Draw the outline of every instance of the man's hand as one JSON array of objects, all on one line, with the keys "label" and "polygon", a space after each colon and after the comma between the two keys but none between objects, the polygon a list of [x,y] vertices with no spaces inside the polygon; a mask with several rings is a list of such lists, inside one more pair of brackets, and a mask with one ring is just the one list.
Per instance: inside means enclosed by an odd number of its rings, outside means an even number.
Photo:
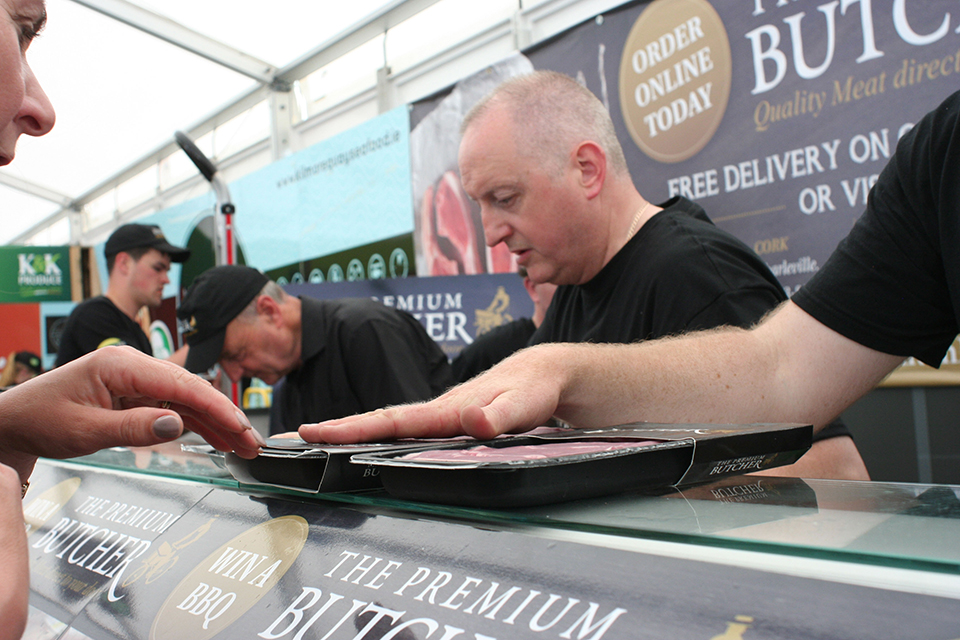
[{"label": "man's hand", "polygon": [[443,395],[429,402],[397,406],[316,424],[303,424],[299,430],[300,437],[309,442],[348,443],[392,440],[402,438],[433,437],[451,437],[465,434],[481,439],[489,439],[508,432],[524,431],[544,424],[556,411],[566,379],[551,364],[552,345],[520,351],[480,376],[453,388]]},{"label": "man's hand", "polygon": [[225,396],[199,377],[174,364],[148,356],[130,347],[110,347],[96,351],[0,394],[0,462],[15,468],[24,480],[30,476],[36,457],[65,458],[88,454],[111,446],[146,446],[169,441],[179,436],[185,427],[198,434],[218,450],[235,452],[245,458],[255,458],[263,441],[244,415]]}]

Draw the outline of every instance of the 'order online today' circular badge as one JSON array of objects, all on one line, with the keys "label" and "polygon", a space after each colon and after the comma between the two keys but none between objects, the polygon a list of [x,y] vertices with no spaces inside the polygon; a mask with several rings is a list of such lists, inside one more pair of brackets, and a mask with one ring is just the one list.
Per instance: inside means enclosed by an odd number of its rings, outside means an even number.
[{"label": "'order online today' circular badge", "polygon": [[639,16],[628,36],[620,66],[619,83],[622,114],[632,138],[645,154],[662,163],[676,163],[694,156],[709,142],[723,118],[729,98],[732,72],[731,52],[726,30],[719,16],[707,0],[655,0]]}]

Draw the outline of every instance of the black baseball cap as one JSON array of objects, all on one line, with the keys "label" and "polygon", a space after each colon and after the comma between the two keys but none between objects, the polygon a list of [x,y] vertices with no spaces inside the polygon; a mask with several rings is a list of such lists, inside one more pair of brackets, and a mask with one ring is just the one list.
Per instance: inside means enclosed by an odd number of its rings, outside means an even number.
[{"label": "black baseball cap", "polygon": [[177,312],[180,330],[190,347],[185,366],[190,372],[199,373],[207,371],[219,360],[223,347],[226,327],[236,316],[240,314],[270,280],[266,275],[250,267],[234,265],[213,267],[199,275],[190,286]]},{"label": "black baseball cap", "polygon": [[178,247],[169,243],[163,234],[159,226],[130,223],[118,227],[107,240],[104,251],[107,258],[120,252],[138,248],[154,248],[161,252],[169,255],[172,262],[179,263],[185,262],[190,257],[190,250],[182,247]]},{"label": "black baseball cap", "polygon": [[39,356],[33,352],[25,351],[16,352],[15,361],[27,367],[37,375],[43,373],[42,362]]}]

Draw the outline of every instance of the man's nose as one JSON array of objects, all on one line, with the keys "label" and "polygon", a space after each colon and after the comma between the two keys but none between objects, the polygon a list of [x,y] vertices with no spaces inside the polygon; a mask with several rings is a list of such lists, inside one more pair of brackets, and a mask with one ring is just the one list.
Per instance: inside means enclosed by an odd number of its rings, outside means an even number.
[{"label": "man's nose", "polygon": [[243,371],[241,366],[237,363],[229,363],[221,362],[220,364],[221,368],[232,382],[237,383],[241,380]]},{"label": "man's nose", "polygon": [[506,240],[512,232],[511,227],[504,221],[502,217],[488,211],[481,209],[481,217],[486,245],[492,247]]}]

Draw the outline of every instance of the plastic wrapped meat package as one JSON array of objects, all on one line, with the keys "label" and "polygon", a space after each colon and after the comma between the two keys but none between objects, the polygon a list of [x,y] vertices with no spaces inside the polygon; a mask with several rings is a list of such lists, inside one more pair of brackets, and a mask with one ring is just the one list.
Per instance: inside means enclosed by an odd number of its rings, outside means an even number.
[{"label": "plastic wrapped meat package", "polygon": [[415,449],[363,453],[352,456],[351,462],[378,467],[384,488],[395,497],[413,500],[480,507],[517,507],[594,497],[628,490],[699,483],[793,463],[811,447],[812,425],[780,424],[729,425],[705,424],[688,425],[640,423],[599,429],[546,431],[483,442],[467,441],[443,444],[434,443]]}]

